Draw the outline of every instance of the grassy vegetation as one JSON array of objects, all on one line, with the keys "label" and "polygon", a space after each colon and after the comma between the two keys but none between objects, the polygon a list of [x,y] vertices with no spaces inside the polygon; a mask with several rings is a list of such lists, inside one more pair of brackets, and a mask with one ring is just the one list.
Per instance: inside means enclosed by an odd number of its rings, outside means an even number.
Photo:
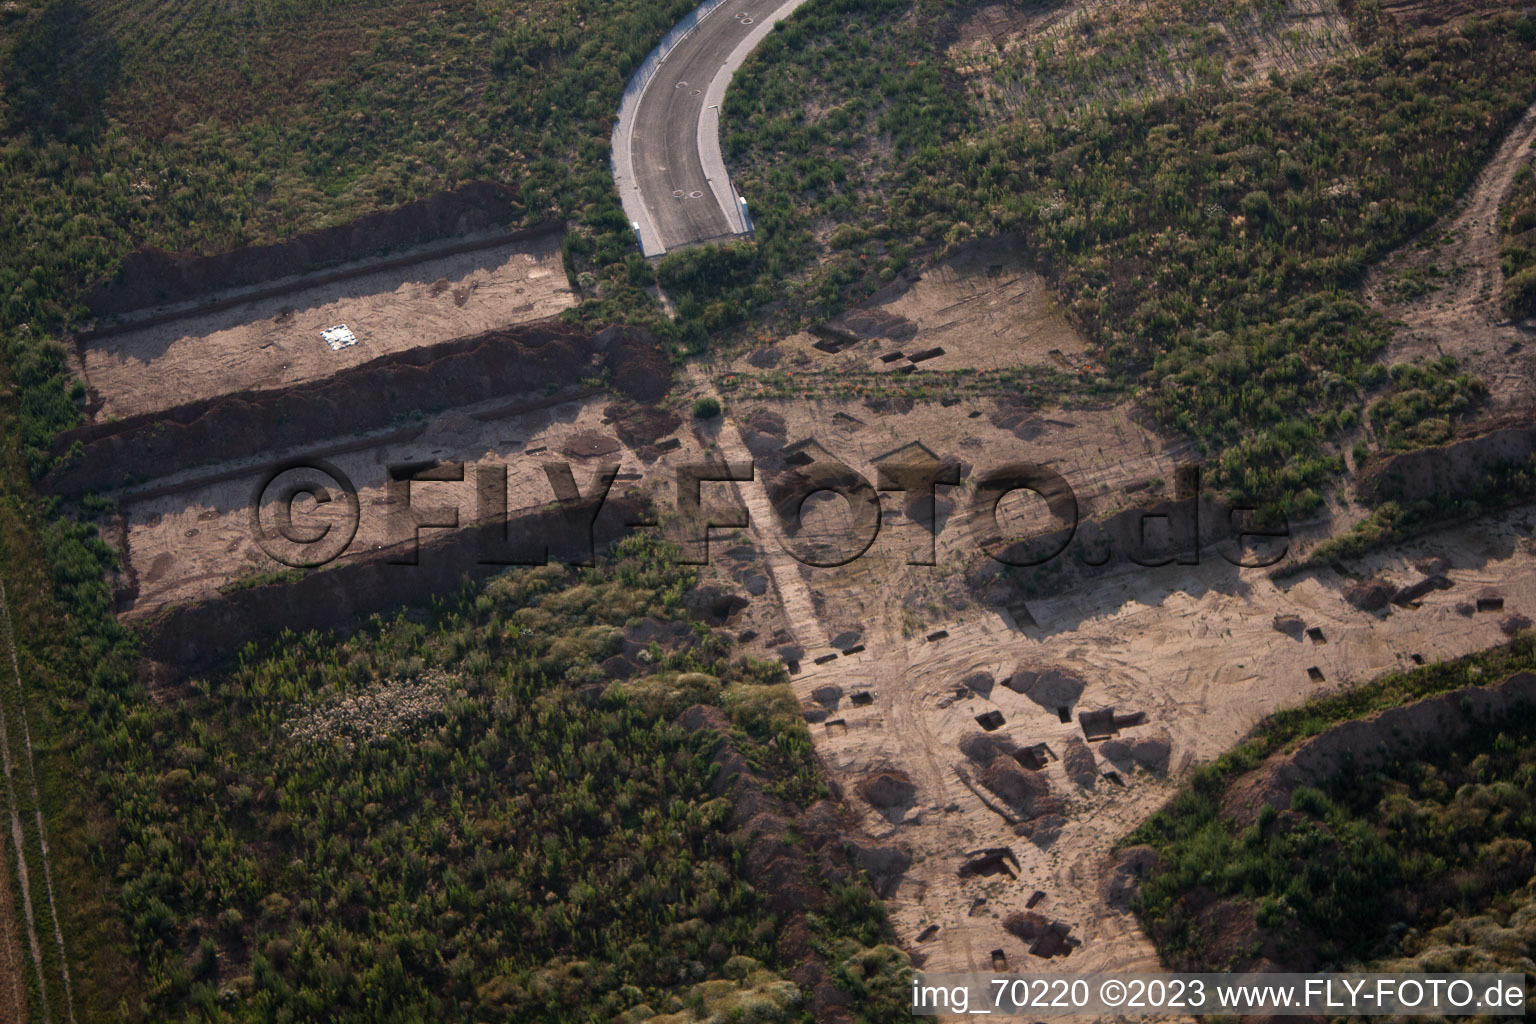
[{"label": "grassy vegetation", "polygon": [[1501,212],[1500,261],[1505,280],[1502,296],[1504,307],[1512,318],[1525,318],[1536,316],[1536,173],[1528,163],[1517,174],[1509,195],[1505,199]]},{"label": "grassy vegetation", "polygon": [[[1260,945],[1293,963],[1315,956],[1322,964],[1368,963],[1386,958],[1421,958],[1422,970],[1528,969],[1529,933],[1536,924],[1536,864],[1531,854],[1536,828],[1532,783],[1536,769],[1536,715],[1516,716],[1458,746],[1455,752],[1390,764],[1377,771],[1347,773],[1324,790],[1298,788],[1287,811],[1262,810],[1254,824],[1241,828],[1222,814],[1222,800],[1232,782],[1273,754],[1334,725],[1462,686],[1493,682],[1536,667],[1536,640],[1527,633],[1505,647],[1443,664],[1390,675],[1372,683],[1271,717],[1242,744],[1196,774],[1176,800],[1125,841],[1157,847],[1162,863],[1138,896],[1137,911],[1169,963],[1213,969],[1256,954]],[[1221,897],[1253,906],[1260,935],[1254,947],[1232,948],[1199,924],[1190,901]],[[1469,948],[1467,921],[1486,927],[1526,929],[1525,944]]]},{"label": "grassy vegetation", "polygon": [[[817,84],[826,51],[764,50],[748,70],[822,112],[814,121],[742,90],[727,114],[775,140],[741,159],[741,179],[756,178],[773,198],[756,204],[763,253],[789,252],[808,225],[828,224],[829,259],[800,290],[815,307],[867,294],[913,258],[973,236],[1020,233],[1057,287],[1069,316],[1102,347],[1114,374],[1141,383],[1141,398],[1166,427],[1200,439],[1216,485],[1296,514],[1312,510],[1343,463],[1341,448],[1358,435],[1369,399],[1381,391],[1394,396],[1382,413],[1417,405],[1427,388],[1416,372],[1399,384],[1377,360],[1391,329],[1351,294],[1366,265],[1433,222],[1471,182],[1486,156],[1536,95],[1531,23],[1516,18],[1467,23],[1459,34],[1432,38],[1402,36],[1367,3],[1354,7],[1355,36],[1370,43],[1361,54],[1311,69],[1235,84],[1225,76],[1176,94],[1075,109],[1072,116],[1003,123],[971,135],[965,107],[956,108],[918,145],[903,150],[879,134],[833,134],[822,123],[845,105],[838,82],[882,72],[876,42],[944,24],[933,7],[917,1],[903,15],[848,26],[876,40],[850,50],[826,89]],[[815,175],[811,170],[867,162],[877,169],[870,177]],[[938,61],[939,31],[928,31],[907,59]],[[1453,379],[1441,405],[1453,416],[1474,389]],[[1084,87],[1094,81],[1091,66],[1070,71]]]},{"label": "grassy vegetation", "polygon": [[646,292],[651,270],[633,251],[633,238],[610,177],[609,132],[627,76],[668,28],[694,5],[692,0],[556,0],[422,3],[417,0],[331,0],[318,4],[263,0],[232,6],[41,0],[0,15],[0,205],[13,214],[0,221],[0,345],[15,371],[29,463],[36,473],[53,433],[76,422],[84,390],[73,389],[54,333],[76,314],[83,289],[139,244],[203,253],[272,241],[481,177],[504,181],[519,189],[527,223],[555,214],[574,222],[567,263],[593,296],[578,315],[666,325]]},{"label": "grassy vegetation", "polygon": [[1380,449],[1401,450],[1429,446],[1450,440],[1453,432],[1452,424],[1472,409],[1487,393],[1486,385],[1478,377],[1457,372],[1458,360],[1448,355],[1424,365],[1398,363],[1388,370],[1393,390],[1369,406],[1367,416]]},{"label": "grassy vegetation", "polygon": [[[944,5],[931,0],[832,0],[805,6],[759,46],[733,80],[722,109],[723,148],[737,187],[751,202],[761,260],[759,282],[813,315],[830,313],[877,281],[888,282],[909,263],[911,248],[905,244],[871,245],[867,225],[888,200],[887,187],[896,171],[917,153],[958,141],[975,119],[971,105],[946,65],[938,44]],[[826,259],[813,276],[805,273],[814,256]]]},{"label": "grassy vegetation", "polygon": [[1197,0],[1151,0],[1073,12],[1032,38],[1005,45],[1001,51],[983,42],[969,48],[967,74],[991,118],[1052,121],[1205,85],[1236,85],[1350,54],[1355,48],[1347,23],[1338,15],[1311,16],[1290,0],[1239,0],[1223,4],[1218,15]]},{"label": "grassy vegetation", "polygon": [[[776,946],[776,922],[745,875],[744,841],[727,826],[731,801],[713,791],[715,739],[678,726],[674,716],[692,703],[719,704],[735,725],[734,741],[776,794],[801,805],[826,794],[796,702],[769,666],[734,659],[723,636],[697,627],[686,651],[653,650],[654,675],[584,691],[607,676],[595,662],[617,651],[622,624],[645,615],[673,618],[692,579],[660,545],[631,539],[605,565],[575,575],[557,566],[514,572],[434,605],[429,614],[376,618],[353,636],[286,635],[158,702],[136,680],[133,637],[114,624],[100,566],[111,556],[87,530],[45,520],[57,595],[69,614],[55,619],[58,647],[32,651],[46,665],[61,774],[83,789],[53,805],[54,821],[105,809],[111,816],[53,841],[90,862],[72,865],[77,886],[94,877],[111,883],[77,907],[99,914],[91,959],[118,961],[116,969],[75,973],[85,1004],[131,1019],[266,1020],[609,1020],[644,1006],[689,1022],[708,1009],[752,1008],[753,1020],[805,1020],[805,1002]],[[860,885],[830,893],[813,941],[841,972],[855,971],[890,935],[877,900]],[[867,1010],[877,1015],[897,1005],[876,1001]],[[38,644],[35,622],[20,638]]]}]

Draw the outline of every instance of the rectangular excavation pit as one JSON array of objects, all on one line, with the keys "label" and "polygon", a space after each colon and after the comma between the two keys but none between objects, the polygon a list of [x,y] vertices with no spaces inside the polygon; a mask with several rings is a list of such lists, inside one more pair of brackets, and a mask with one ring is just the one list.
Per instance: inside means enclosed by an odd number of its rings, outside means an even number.
[{"label": "rectangular excavation pit", "polygon": [[925,942],[932,938],[939,930],[939,924],[930,924],[919,933],[915,941],[921,943]]},{"label": "rectangular excavation pit", "polygon": [[1326,645],[1328,641],[1319,627],[1310,627],[1306,630],[1306,634],[1314,645]]},{"label": "rectangular excavation pit", "polygon": [[1326,680],[1324,674],[1320,668],[1316,666],[1312,666],[1307,669],[1307,673],[1310,679],[1315,682],[1321,682]]},{"label": "rectangular excavation pit", "polygon": [[451,247],[422,248],[385,261],[358,260],[332,271],[289,279],[253,293],[233,289],[206,297],[199,306],[111,325],[79,336],[77,366],[93,397],[92,418],[98,422],[154,412],[241,391],[278,389],[325,378],[388,354],[399,353],[553,316],[576,304],[559,255],[564,234],[546,231],[542,236],[506,242],[503,235],[487,236],[483,248],[460,251],[474,240]]},{"label": "rectangular excavation pit", "polygon": [[837,659],[838,655],[835,653],[830,653],[815,658],[813,663],[818,666],[829,663]]},{"label": "rectangular excavation pit", "polygon": [[853,706],[862,707],[871,705],[874,701],[874,697],[869,691],[856,691],[850,695],[850,702]]},{"label": "rectangular excavation pit", "polygon": [[1018,859],[1010,847],[997,847],[981,850],[973,850],[964,855],[968,858],[956,871],[959,878],[988,877],[998,874],[1006,874],[1010,878],[1016,878],[1020,865]]},{"label": "rectangular excavation pit", "polygon": [[1113,707],[1097,711],[1081,713],[1078,717],[1081,728],[1086,738],[1091,741],[1107,739],[1118,735],[1119,730],[1116,726],[1115,716]]},{"label": "rectangular excavation pit", "polygon": [[1476,600],[1476,608],[1478,612],[1491,612],[1502,611],[1504,607],[1504,598],[1495,596],[1479,596]]},{"label": "rectangular excavation pit", "polygon": [[824,353],[831,354],[837,354],[859,343],[859,337],[853,333],[824,325],[818,325],[809,327],[809,331],[819,339],[813,343],[812,347]]},{"label": "rectangular excavation pit", "polygon": [[842,651],[843,656],[849,656],[860,653],[866,650],[865,644],[857,644]]},{"label": "rectangular excavation pit", "polygon": [[934,347],[911,354],[907,358],[912,363],[920,363],[944,355],[946,350],[942,347]]},{"label": "rectangular excavation pit", "polygon": [[1033,909],[1045,898],[1046,894],[1044,890],[1035,890],[1026,903],[1026,909]]},{"label": "rectangular excavation pit", "polygon": [[847,727],[846,720],[841,718],[827,721],[824,726],[825,731],[828,735],[835,736],[845,735],[847,732]]},{"label": "rectangular excavation pit", "polygon": [[999,711],[993,710],[980,715],[975,716],[975,720],[985,731],[994,731],[1002,727],[1005,723],[1004,717]]},{"label": "rectangular excavation pit", "polygon": [[1058,719],[1063,724],[1070,724],[1072,720],[1071,711],[1068,706],[1058,706],[1057,711]]},{"label": "rectangular excavation pit", "polygon": [[1028,770],[1037,771],[1042,770],[1049,761],[1034,747],[1023,747],[1014,752],[1013,757],[1021,766]]},{"label": "rectangular excavation pit", "polygon": [[925,638],[927,642],[935,642],[947,638],[949,635],[948,631],[940,629],[929,634]]},{"label": "rectangular excavation pit", "polygon": [[1001,948],[995,948],[990,954],[993,970],[998,971],[1006,971],[1008,967],[1008,960],[1005,951]]},{"label": "rectangular excavation pit", "polygon": [[898,351],[880,355],[879,360],[883,363],[892,363],[905,357],[903,352]]}]

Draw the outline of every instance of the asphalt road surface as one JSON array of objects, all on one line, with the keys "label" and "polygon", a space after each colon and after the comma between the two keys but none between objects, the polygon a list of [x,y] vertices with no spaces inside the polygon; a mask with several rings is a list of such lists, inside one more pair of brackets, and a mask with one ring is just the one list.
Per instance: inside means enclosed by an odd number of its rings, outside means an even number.
[{"label": "asphalt road surface", "polygon": [[[785,4],[784,0],[727,0],[671,51],[647,85],[636,106],[630,137],[630,151],[634,180],[660,247],[665,250],[740,233],[742,221],[736,210],[727,215],[722,202],[733,202],[723,163],[707,169],[700,145],[701,121],[705,114],[710,82],[727,69],[730,58],[747,37]],[[705,130],[714,130],[712,110]],[[717,197],[716,185],[726,186]]]}]

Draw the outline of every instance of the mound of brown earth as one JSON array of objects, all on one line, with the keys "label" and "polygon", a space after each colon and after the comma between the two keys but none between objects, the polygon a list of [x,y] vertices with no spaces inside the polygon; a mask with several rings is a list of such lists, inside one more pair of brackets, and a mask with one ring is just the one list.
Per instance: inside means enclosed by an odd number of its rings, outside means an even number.
[{"label": "mound of brown earth", "polygon": [[1133,764],[1156,774],[1164,774],[1168,769],[1171,757],[1171,738],[1165,730],[1132,739],[1118,738],[1109,740],[1101,745],[1100,752],[1106,759],[1122,765]]},{"label": "mound of brown earth", "polygon": [[[851,998],[835,986],[824,959],[813,947],[808,916],[828,911],[828,893],[838,887],[857,883],[857,871],[864,871],[877,894],[888,894],[910,864],[910,858],[898,848],[880,844],[858,830],[831,801],[821,800],[802,812],[768,791],[732,742],[730,723],[718,707],[696,706],[685,710],[677,720],[689,732],[707,731],[719,738],[713,758],[718,767],[712,791],[731,800],[730,826],[745,850],[744,869],[768,910],[779,918],[777,953],[783,961],[799,964],[794,979],[812,992],[812,1014],[816,1020],[838,1024],[853,1021]],[[791,827],[804,841],[790,842]]]},{"label": "mound of brown earth", "polygon": [[853,310],[841,317],[839,326],[863,339],[883,338],[899,342],[911,339],[918,333],[917,325],[908,318],[876,307]]},{"label": "mound of brown earth", "polygon": [[1085,788],[1092,789],[1096,784],[1098,776],[1097,762],[1094,754],[1085,741],[1078,737],[1074,737],[1065,744],[1061,758],[1064,770],[1072,781]]},{"label": "mound of brown earth", "polygon": [[885,769],[871,774],[857,784],[855,788],[857,793],[872,806],[881,810],[910,807],[916,800],[916,786],[905,772],[895,769]]},{"label": "mound of brown earth", "polygon": [[842,697],[844,692],[842,687],[835,684],[826,684],[815,689],[812,694],[812,699],[830,709],[835,708]]},{"label": "mound of brown earth", "polygon": [[640,449],[647,447],[677,432],[681,425],[681,420],[675,413],[654,406],[642,405],[632,402],[614,402],[604,408],[604,419],[610,423],[622,441],[631,448]]},{"label": "mound of brown earth", "polygon": [[1391,597],[1391,603],[1403,607],[1409,607],[1414,605],[1430,592],[1440,590],[1449,589],[1453,584],[1444,576],[1432,576],[1396,590]]},{"label": "mound of brown earth", "polygon": [[1305,621],[1298,617],[1291,615],[1276,614],[1273,621],[1273,628],[1278,631],[1296,640],[1301,640],[1305,632]]},{"label": "mound of brown earth", "polygon": [[[295,580],[233,590],[199,604],[169,606],[155,617],[141,649],[160,681],[175,680],[232,654],[248,643],[287,630],[326,629],[388,609],[459,590],[466,578],[482,578],[500,570],[483,562],[490,531],[501,532],[501,523],[443,532],[439,538],[421,543],[418,563],[406,571],[390,560],[399,554],[391,548],[334,563],[321,571],[308,571]],[[551,538],[550,560],[580,561],[592,556],[580,548],[589,538],[574,538],[563,528],[561,512],[542,510],[514,520],[516,530]],[[601,550],[629,533],[628,525],[643,511],[638,502],[621,496],[608,498],[593,526],[590,542]]]},{"label": "mound of brown earth", "polygon": [[1355,608],[1368,612],[1375,612],[1386,609],[1396,591],[1392,585],[1377,579],[1358,581],[1345,590],[1344,595],[1346,601]]},{"label": "mound of brown earth", "polygon": [[612,454],[619,451],[621,447],[617,437],[593,431],[584,431],[570,435],[558,445],[561,453],[574,458],[594,458]]},{"label": "mound of brown earth", "polygon": [[1361,474],[1357,492],[1362,501],[1374,505],[1389,501],[1410,502],[1475,493],[1488,477],[1503,469],[1522,465],[1536,453],[1536,427],[1528,423],[1495,430],[1479,436],[1439,446],[1410,451],[1371,461]]},{"label": "mound of brown earth", "polygon": [[1036,668],[1021,665],[1003,682],[1006,687],[1026,697],[1053,713],[1060,707],[1071,708],[1076,704],[1086,686],[1086,682],[1072,670],[1058,667]]},{"label": "mound of brown earth", "polygon": [[992,734],[978,732],[967,737],[958,744],[959,749],[969,760],[984,767],[1001,757],[1012,755],[1016,746],[1005,737]]},{"label": "mound of brown earth", "polygon": [[740,423],[739,428],[743,441],[754,458],[760,460],[774,460],[787,438],[787,427],[784,417],[779,413],[764,409],[755,409]]},{"label": "mound of brown earth", "polygon": [[1037,809],[1037,802],[1049,795],[1049,784],[1042,773],[1027,771],[1010,757],[997,757],[982,770],[979,777],[981,784],[998,797],[1013,811],[1021,817],[1031,817]]},{"label": "mound of brown earth", "polygon": [[1100,894],[1106,906],[1123,911],[1128,910],[1141,883],[1155,872],[1159,863],[1159,857],[1154,847],[1142,845],[1127,848],[1114,857],[1106,866],[1100,878]]},{"label": "mound of brown earth", "polygon": [[641,402],[657,402],[668,395],[672,377],[672,367],[669,359],[648,330],[636,327],[609,326],[593,338],[593,349],[604,356],[604,366],[611,371],[613,385],[621,394]]},{"label": "mound of brown earth", "polygon": [[707,584],[695,588],[683,597],[683,606],[691,616],[710,625],[721,626],[731,621],[739,611],[747,607],[750,602],[747,596],[739,592],[727,589],[717,584]]}]

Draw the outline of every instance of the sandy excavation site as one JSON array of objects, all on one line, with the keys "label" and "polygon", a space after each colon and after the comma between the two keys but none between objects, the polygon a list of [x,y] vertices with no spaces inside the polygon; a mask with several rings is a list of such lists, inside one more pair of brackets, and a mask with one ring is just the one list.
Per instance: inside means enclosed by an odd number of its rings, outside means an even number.
[{"label": "sandy excavation site", "polygon": [[[620,467],[613,492],[677,508],[677,468],[707,458],[756,463],[752,480],[706,484],[702,497],[720,522],[744,508],[748,525],[715,530],[702,582],[727,598],[714,607],[751,654],[785,661],[819,755],[870,845],[865,867],[888,902],[900,941],[922,967],[936,971],[1157,969],[1157,956],[1128,909],[1137,863],[1116,861],[1113,847],[1174,793],[1190,768],[1218,756],[1270,712],[1410,664],[1440,660],[1498,644],[1536,615],[1536,545],[1530,513],[1519,509],[1344,565],[1285,576],[1231,564],[1210,537],[1196,563],[1145,567],[1104,541],[1097,523],[1186,497],[1195,451],[1152,430],[1130,402],[1089,385],[1099,373],[1084,342],[1058,314],[1041,281],[1005,242],[974,246],[827,324],[686,369],[671,393],[617,403],[609,392],[535,390],[399,421],[370,434],[324,438],[286,455],[340,472],[356,486],[357,530],[337,562],[374,557],[402,538],[389,529],[402,492],[390,481],[448,461],[466,463],[465,480],[411,483],[412,508],[456,508],[461,527],[480,516],[474,476],[483,465],[507,466],[507,511],[515,519],[555,500],[546,466],[567,466],[584,495],[604,464]],[[379,355],[553,314],[573,302],[553,239],[539,245],[484,250],[83,343],[81,369],[106,420],[239,390],[282,387],[340,372]],[[288,567],[260,544],[251,504],[273,473],[270,453],[247,454],[125,488],[107,531],[126,555],[120,614],[144,622],[174,606],[209,602]],[[1083,527],[1049,567],[1003,577],[985,553],[971,510],[981,478],[1009,462],[1033,462],[1061,474]],[[1039,497],[1016,491],[1000,503],[993,529],[1014,539],[1061,527]],[[882,472],[913,463],[961,481],[938,488],[933,507],[881,482]],[[850,484],[851,501],[822,490],[786,527],[786,494],[821,470]],[[319,502],[312,487],[292,505],[296,523],[345,526],[346,502]],[[1046,368],[1082,385],[1055,395],[1023,394],[1004,374]],[[851,398],[783,383],[861,373],[869,389]],[[359,344],[332,353],[317,331],[344,320]],[[687,408],[704,394],[723,398],[724,417],[695,421]],[[1333,524],[1308,524],[1310,540],[1365,513],[1335,505]],[[988,371],[1000,385],[961,389],[962,371]],[[877,507],[880,531],[864,546],[859,533]],[[1299,528],[1288,557],[1305,553]],[[283,602],[280,582],[264,600]]]},{"label": "sandy excavation site", "polygon": [[[332,283],[297,288],[277,296],[255,299],[206,313],[195,305],[182,316],[132,329],[133,320],[77,342],[77,369],[92,394],[95,419],[123,418],[248,389],[272,389],[325,378],[390,353],[401,352],[505,326],[551,317],[576,303],[560,260],[561,234],[541,238],[435,256],[431,248],[393,257],[390,268],[368,273],[367,263],[339,269],[360,273]],[[345,325],[356,342],[332,349],[322,331]],[[471,238],[453,247],[460,250],[476,241]]]}]

